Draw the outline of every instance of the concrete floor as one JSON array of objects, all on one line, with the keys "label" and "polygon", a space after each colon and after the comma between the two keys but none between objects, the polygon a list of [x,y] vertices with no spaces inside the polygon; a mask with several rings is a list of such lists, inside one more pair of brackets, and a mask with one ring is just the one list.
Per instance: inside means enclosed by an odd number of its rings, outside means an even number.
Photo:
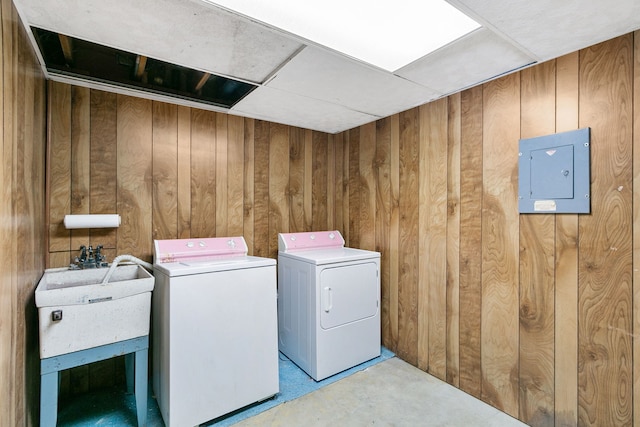
[{"label": "concrete floor", "polygon": [[284,403],[262,413],[235,424],[240,427],[261,426],[302,426],[306,427],[321,426],[438,426],[518,427],[526,425],[512,417],[449,385],[397,358],[391,358],[297,399]]},{"label": "concrete floor", "polygon": [[[256,406],[252,405],[236,414],[203,424],[207,426],[261,427],[272,426],[293,427],[342,426],[355,427],[362,426],[437,427],[441,426],[466,427],[513,427],[526,425],[513,418],[397,358],[383,348],[382,361],[374,360],[317,383],[286,358],[280,361],[281,402],[268,400]],[[58,426],[73,427],[93,427],[97,425],[108,427],[137,426],[135,397],[119,388],[99,391],[80,396],[59,404]],[[147,427],[165,427],[156,402],[150,392],[149,397]],[[306,387],[310,384],[319,387],[311,392]]]}]

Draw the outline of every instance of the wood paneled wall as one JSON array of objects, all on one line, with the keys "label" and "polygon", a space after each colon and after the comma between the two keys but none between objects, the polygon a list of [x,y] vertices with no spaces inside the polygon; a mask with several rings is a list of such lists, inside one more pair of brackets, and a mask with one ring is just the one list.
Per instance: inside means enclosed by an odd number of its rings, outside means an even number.
[{"label": "wood paneled wall", "polygon": [[[50,84],[50,142],[53,155],[50,169],[49,266],[66,265],[81,244],[105,244],[109,257],[126,252],[150,260],[153,239],[244,234],[253,255],[276,257],[278,232],[340,229],[349,245],[382,252],[382,343],[403,359],[531,425],[640,425],[640,362],[633,357],[640,353],[640,238],[632,230],[640,225],[640,151],[633,148],[640,134],[640,119],[632,112],[640,110],[640,33],[627,35],[487,83],[437,101],[334,135],[122,96],[55,83]],[[590,126],[592,131],[592,213],[588,215],[517,214],[518,139]],[[123,226],[111,231],[68,232],[60,226],[65,213],[122,214]]]},{"label": "wood paneled wall", "polygon": [[[333,194],[335,183],[329,181],[328,158],[335,162],[335,143],[332,135],[287,126],[62,84],[50,81],[50,141],[52,157],[50,170],[49,266],[65,266],[76,256],[80,245],[103,245],[108,258],[127,253],[152,261],[153,239],[164,239],[244,235],[252,254],[277,258],[277,233],[329,228],[336,226],[328,221],[329,195]],[[122,225],[116,229],[66,230],[63,224],[64,214],[117,213],[122,216]]]},{"label": "wood paneled wall", "polygon": [[[568,425],[640,425],[640,362],[633,356],[640,353],[640,263],[640,242],[633,228],[640,226],[640,166],[637,143],[640,133],[640,117],[633,113],[640,107],[640,33],[626,35],[376,122],[375,138],[361,138],[368,125],[334,136],[351,156],[335,159],[339,171],[341,161],[350,166],[349,188],[375,188],[375,209],[361,204],[359,210],[350,211],[348,227],[372,216],[374,228],[357,229],[359,244],[365,235],[373,235],[383,261],[383,343],[403,359],[533,426]],[[592,129],[592,213],[588,215],[517,214],[518,139],[584,127]],[[374,144],[376,149],[372,175],[363,162],[355,169],[353,159]]]},{"label": "wood paneled wall", "polygon": [[39,364],[37,315],[33,292],[44,269],[46,247],[44,238],[45,230],[45,202],[46,98],[44,78],[11,0],[1,0],[0,5],[0,123],[0,162],[0,227],[2,231],[0,243],[0,397],[0,426],[38,425],[37,413],[39,401]]}]

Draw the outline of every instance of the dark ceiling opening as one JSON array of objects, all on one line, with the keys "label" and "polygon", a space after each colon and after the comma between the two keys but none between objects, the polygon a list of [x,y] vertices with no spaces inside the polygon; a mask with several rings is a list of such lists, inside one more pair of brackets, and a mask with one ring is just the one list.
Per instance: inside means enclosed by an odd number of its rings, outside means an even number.
[{"label": "dark ceiling opening", "polygon": [[98,82],[205,103],[226,108],[230,108],[257,87],[251,84],[169,63],[141,55],[112,48],[38,28],[31,27],[49,73],[73,77],[85,80]]}]

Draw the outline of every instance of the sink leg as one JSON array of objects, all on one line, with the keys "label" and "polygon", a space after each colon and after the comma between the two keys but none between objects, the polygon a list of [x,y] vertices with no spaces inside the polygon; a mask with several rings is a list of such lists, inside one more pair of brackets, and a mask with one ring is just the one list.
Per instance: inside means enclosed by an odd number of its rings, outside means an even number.
[{"label": "sink leg", "polygon": [[135,392],[134,387],[134,366],[135,358],[133,353],[129,353],[124,356],[125,366],[125,373],[126,381],[127,393],[132,394]]},{"label": "sink leg", "polygon": [[138,426],[142,427],[146,426],[147,415],[148,385],[148,379],[147,375],[148,369],[148,348],[143,349],[135,352],[135,389]]},{"label": "sink leg", "polygon": [[40,427],[55,427],[57,422],[58,385],[58,381],[59,371],[48,373],[41,375],[41,388],[40,411]]}]

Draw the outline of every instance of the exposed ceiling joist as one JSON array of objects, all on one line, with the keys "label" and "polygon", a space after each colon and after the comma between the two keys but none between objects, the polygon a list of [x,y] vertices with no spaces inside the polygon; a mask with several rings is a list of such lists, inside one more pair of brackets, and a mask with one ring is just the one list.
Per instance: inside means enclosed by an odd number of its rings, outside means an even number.
[{"label": "exposed ceiling joist", "polygon": [[67,63],[73,63],[73,46],[72,39],[66,35],[58,34],[64,57]]},{"label": "exposed ceiling joist", "polygon": [[136,59],[136,63],[135,76],[138,80],[141,79],[144,73],[146,66],[147,61],[147,57],[146,56],[138,55]]},{"label": "exposed ceiling joist", "polygon": [[208,80],[211,74],[209,73],[204,73],[200,80],[198,82],[195,87],[195,91],[197,92],[201,90]]}]

